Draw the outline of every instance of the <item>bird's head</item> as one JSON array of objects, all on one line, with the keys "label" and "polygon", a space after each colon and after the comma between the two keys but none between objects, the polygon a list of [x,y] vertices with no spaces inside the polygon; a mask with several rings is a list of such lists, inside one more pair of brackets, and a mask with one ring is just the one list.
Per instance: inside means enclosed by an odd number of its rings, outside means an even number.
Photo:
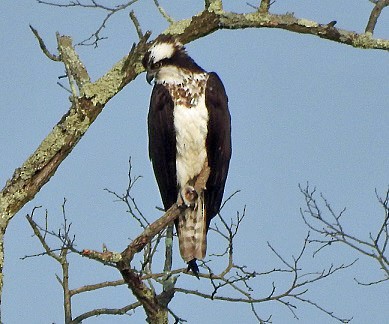
[{"label": "bird's head", "polygon": [[142,61],[142,63],[147,72],[146,77],[147,82],[150,84],[154,78],[158,79],[158,74],[161,69],[170,65],[174,65],[175,57],[177,57],[181,52],[185,54],[185,49],[182,43],[170,36],[161,36],[149,49],[146,53]]},{"label": "bird's head", "polygon": [[178,72],[184,70],[194,72],[203,71],[188,55],[183,44],[173,37],[168,35],[161,35],[149,49],[144,56],[142,63],[147,72],[146,79],[150,85],[154,77],[157,82],[172,79],[180,79],[180,73]]}]

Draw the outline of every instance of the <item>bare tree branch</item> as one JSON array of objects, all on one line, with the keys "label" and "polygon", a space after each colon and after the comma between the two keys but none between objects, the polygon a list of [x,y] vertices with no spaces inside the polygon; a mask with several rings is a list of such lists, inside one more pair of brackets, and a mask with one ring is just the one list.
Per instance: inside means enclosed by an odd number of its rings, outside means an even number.
[{"label": "bare tree branch", "polygon": [[380,268],[384,273],[384,279],[375,281],[377,283],[387,280],[389,280],[389,259],[387,255],[387,248],[389,240],[389,233],[388,229],[389,223],[389,208],[388,204],[389,198],[389,188],[386,194],[385,198],[380,198],[376,192],[377,198],[384,211],[383,221],[377,233],[373,235],[370,231],[368,239],[360,238],[354,235],[349,234],[342,223],[341,218],[346,210],[344,209],[336,213],[322,194],[321,197],[328,215],[323,211],[315,199],[316,189],[310,189],[308,184],[305,188],[299,187],[301,192],[304,196],[307,209],[303,210],[301,208],[300,213],[305,223],[313,233],[318,234],[319,238],[315,239],[310,239],[310,241],[319,244],[319,248],[317,249],[316,253],[336,243],[340,243],[352,248],[353,250],[378,262]]},{"label": "bare tree branch", "polygon": [[102,315],[123,315],[128,314],[129,311],[134,310],[142,304],[139,301],[134,303],[130,304],[121,308],[111,309],[113,308],[105,308],[95,309],[84,313],[78,316],[71,321],[70,324],[82,323],[82,321],[87,319],[91,317]]},{"label": "bare tree branch", "polygon": [[[153,272],[151,268],[152,260],[162,237],[161,230],[177,216],[169,215],[170,210],[158,220],[144,228],[144,223],[133,218],[138,225],[143,231],[129,246],[127,252],[116,253],[105,250],[101,252],[85,250],[81,253],[75,250],[73,246],[73,240],[70,235],[70,226],[65,215],[65,199],[62,207],[63,219],[62,230],[57,232],[48,230],[47,217],[45,219],[45,226],[41,227],[34,222],[33,228],[49,256],[56,258],[57,254],[53,253],[45,240],[46,235],[57,237],[62,242],[59,255],[66,260],[66,254],[62,250],[71,251],[95,259],[100,262],[116,266],[122,272],[123,280],[110,281],[83,286],[70,290],[62,277],[58,279],[67,295],[69,314],[68,318],[71,318],[71,297],[77,294],[120,285],[127,284],[139,301],[121,308],[104,308],[91,310],[78,316],[69,323],[77,323],[89,317],[103,314],[110,315],[119,315],[141,306],[146,310],[148,321],[155,323],[167,322],[167,314],[171,314],[177,323],[185,321],[173,312],[168,305],[176,293],[184,293],[208,299],[248,304],[255,318],[261,323],[269,323],[272,316],[263,317],[257,310],[255,306],[263,302],[277,302],[286,307],[294,317],[298,319],[296,302],[310,305],[339,321],[346,322],[350,319],[341,318],[306,296],[311,286],[318,281],[324,280],[338,272],[352,266],[355,261],[349,264],[336,266],[331,265],[326,269],[315,271],[303,271],[301,265],[302,260],[307,253],[308,245],[313,242],[309,235],[305,238],[303,246],[295,257],[288,261],[268,242],[269,249],[277,256],[282,266],[264,271],[248,270],[246,266],[236,264],[234,260],[234,252],[233,245],[246,212],[244,208],[242,213],[237,212],[235,218],[231,218],[229,222],[219,214],[219,219],[211,230],[225,240],[225,252],[211,254],[209,260],[201,262],[200,267],[206,270],[198,275],[206,282],[201,285],[201,290],[192,290],[176,286],[178,275],[186,272],[186,268],[172,269],[171,242],[170,233],[167,238],[165,256],[165,264],[162,272]],[[279,289],[274,281],[270,288],[261,293],[253,290],[252,281],[273,276],[277,279],[280,274],[290,277],[290,286]],[[140,176],[132,176],[131,158],[129,162],[128,185],[123,195],[110,192],[128,207],[128,197],[132,197],[131,191]],[[144,260],[140,271],[130,266],[130,261],[141,246],[145,247],[144,254]],[[211,264],[214,258],[223,258],[227,261],[225,267],[217,274],[213,272]],[[208,169],[206,167],[200,181],[196,186],[200,188],[206,183]],[[237,191],[224,200],[222,207],[236,195]],[[153,281],[162,286],[162,292],[158,294]],[[153,241],[148,241],[153,238],[148,233],[155,235]],[[385,204],[386,198],[381,200]],[[166,217],[173,217],[170,221]],[[38,209],[34,208],[33,213]]]},{"label": "bare tree branch", "polygon": [[142,39],[144,34],[143,33],[139,22],[136,16],[134,11],[132,10],[129,15],[133,23],[139,38],[140,41]]},{"label": "bare tree branch", "polygon": [[65,207],[66,199],[62,206],[62,213],[64,221],[63,226],[63,233],[60,229],[57,236],[62,238],[67,243],[62,245],[61,249],[59,254],[55,254],[50,248],[45,240],[45,236],[41,234],[41,231],[39,227],[33,219],[33,215],[36,209],[35,207],[30,215],[25,216],[27,219],[35,234],[44,248],[47,255],[48,255],[57,261],[61,265],[62,271],[62,279],[57,278],[61,285],[63,290],[64,309],[65,319],[65,323],[71,323],[72,317],[71,297],[69,285],[69,265],[67,261],[67,255],[69,250],[67,244],[72,244],[73,240],[70,239],[70,225],[67,225],[66,215],[65,211]]},{"label": "bare tree branch", "polygon": [[160,13],[164,19],[166,19],[169,24],[173,24],[175,21],[164,9],[161,5],[160,5],[158,0],[153,0],[155,5]]},{"label": "bare tree branch", "polygon": [[39,43],[40,47],[42,51],[50,60],[57,61],[61,61],[61,60],[58,56],[51,53],[50,53],[45,44],[43,40],[40,36],[37,30],[30,25],[29,26],[30,28],[33,33],[37,39]]},{"label": "bare tree branch", "polygon": [[[210,274],[209,277],[214,291],[208,293],[184,288],[176,287],[176,292],[192,295],[207,299],[238,303],[246,303],[254,307],[254,304],[265,302],[273,301],[281,303],[289,309],[295,318],[298,318],[295,311],[296,307],[289,299],[294,299],[301,302],[309,304],[335,319],[341,322],[346,323],[352,319],[338,317],[332,312],[326,309],[310,299],[301,296],[308,292],[308,287],[314,283],[325,279],[339,271],[345,270],[353,265],[355,261],[349,264],[343,264],[336,267],[332,265],[327,269],[311,273],[303,273],[299,265],[301,258],[305,255],[307,246],[309,242],[308,236],[304,241],[303,249],[302,247],[297,258],[293,258],[293,262],[286,261],[269,243],[269,246],[273,252],[286,267],[283,269],[274,269],[264,273],[271,274],[280,272],[284,272],[291,275],[293,279],[288,287],[286,287],[283,291],[276,293],[276,288],[273,283],[273,288],[271,292],[264,297],[253,297],[250,288],[246,291],[235,285],[240,282],[244,282],[249,279],[260,278],[261,273],[253,273],[253,276],[236,276],[229,278],[225,274],[219,275]],[[243,297],[231,297],[229,294],[221,295],[218,290],[222,287],[231,287],[237,292]],[[255,312],[255,316],[259,318],[259,322],[268,322],[268,320],[263,320]],[[202,275],[203,278],[208,275]]]},{"label": "bare tree branch", "polygon": [[140,176],[132,176],[132,168],[131,156],[128,162],[129,166],[128,171],[128,186],[123,194],[119,194],[116,192],[106,188],[104,190],[116,197],[118,202],[123,202],[127,208],[126,212],[130,214],[133,219],[135,219],[142,229],[146,229],[146,227],[150,224],[147,219],[143,214],[137,204],[135,199],[132,195],[131,192],[134,186],[142,177]]},{"label": "bare tree branch", "polygon": [[379,17],[382,11],[385,7],[389,6],[389,0],[378,0],[374,1],[370,1],[376,4],[375,5],[370,15],[367,26],[366,25],[365,31],[366,33],[370,33],[373,34],[375,28]]},{"label": "bare tree branch", "polygon": [[[253,271],[248,271],[245,266],[239,266],[234,263],[233,252],[233,241],[244,216],[244,211],[241,217],[238,213],[235,223],[232,219],[229,225],[220,217],[223,226],[221,229],[217,224],[213,230],[219,234],[228,241],[228,261],[226,267],[217,275],[211,270],[210,261],[205,261],[200,266],[207,269],[208,273],[200,273],[200,278],[205,278],[209,280],[211,290],[206,292],[178,287],[174,288],[176,292],[192,295],[207,299],[249,304],[252,311],[256,319],[261,323],[269,323],[271,316],[265,319],[256,312],[255,305],[264,302],[277,302],[287,307],[294,317],[298,318],[296,311],[297,305],[292,302],[293,300],[311,305],[333,318],[346,324],[351,318],[343,318],[336,315],[331,311],[323,307],[313,300],[302,296],[307,294],[310,287],[318,281],[324,280],[338,272],[346,269],[355,264],[356,260],[348,264],[342,264],[338,266],[330,265],[327,269],[311,272],[304,272],[301,267],[300,263],[307,253],[307,248],[311,243],[309,234],[305,239],[303,246],[296,257],[292,257],[292,262],[288,261],[268,242],[268,246],[281,262],[282,267],[269,270],[263,272]],[[285,274],[291,277],[290,285],[282,290],[277,288],[273,281],[272,290],[263,297],[256,297],[252,294],[258,294],[251,286],[250,282],[263,276],[267,277],[276,274]],[[231,290],[239,295],[236,297],[232,297]],[[216,256],[225,256],[226,252]]]},{"label": "bare tree branch", "polygon": [[[82,1],[78,0],[66,1],[62,1],[63,3],[51,1],[37,0],[38,4],[43,4],[61,8],[74,8],[95,9],[100,10],[107,13],[94,33],[87,38],[77,44],[78,45],[84,45],[97,47],[100,41],[107,38],[101,35],[102,31],[105,29],[110,19],[114,15],[120,11],[125,10],[139,0],[134,0],[128,1],[120,5],[113,6],[111,7],[100,3],[96,0]],[[138,31],[138,28],[135,29]]]},{"label": "bare tree branch", "polygon": [[87,285],[78,288],[72,289],[70,290],[70,294],[71,296],[79,294],[96,290],[103,288],[110,287],[114,287],[119,286],[125,284],[124,280],[122,279],[114,281],[107,281],[95,284]]},{"label": "bare tree branch", "polygon": [[[94,83],[89,82],[89,77],[85,68],[72,46],[71,39],[66,36],[57,36],[61,59],[67,68],[68,74],[75,83],[71,85],[79,88],[73,90],[72,106],[53,129],[51,133],[45,138],[37,149],[24,163],[21,167],[16,169],[12,177],[0,192],[0,228],[5,229],[11,218],[29,201],[34,198],[37,192],[48,182],[64,159],[66,158],[100,113],[108,101],[143,70],[139,70],[140,59],[144,52],[149,34],[146,35],[123,60],[116,64],[111,71]],[[127,69],[122,70],[125,64]]]},{"label": "bare tree branch", "polygon": [[[69,264],[67,260],[68,253],[75,250],[73,246],[74,240],[70,234],[70,228],[71,224],[68,224],[65,209],[66,200],[65,199],[62,208],[63,223],[61,229],[56,232],[48,229],[47,222],[45,222],[45,227],[42,227],[33,220],[34,214],[38,209],[38,207],[36,207],[32,210],[31,215],[27,215],[26,217],[36,236],[42,245],[45,251],[43,254],[37,254],[34,256],[43,255],[48,255],[60,264],[62,269],[62,278],[56,276],[57,280],[61,285],[63,292],[65,323],[70,324],[80,323],[84,320],[91,317],[99,315],[123,315],[140,306],[141,302],[136,302],[121,308],[101,308],[88,311],[72,319],[72,302],[71,298],[75,295],[108,287],[112,287],[125,284],[124,280],[108,281],[90,285],[86,285],[75,289],[70,289],[69,282]],[[61,243],[61,247],[56,249],[51,249],[47,242],[47,234],[54,237],[58,238]],[[55,251],[59,251],[58,255]]]}]

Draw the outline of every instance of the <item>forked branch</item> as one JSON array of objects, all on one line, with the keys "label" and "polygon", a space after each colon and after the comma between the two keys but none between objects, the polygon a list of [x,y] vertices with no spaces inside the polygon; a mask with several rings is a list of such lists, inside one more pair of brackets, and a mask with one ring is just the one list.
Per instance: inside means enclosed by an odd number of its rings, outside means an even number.
[{"label": "forked branch", "polygon": [[[379,202],[383,209],[384,217],[378,231],[374,234],[370,232],[365,239],[351,234],[343,223],[342,218],[345,212],[344,208],[340,212],[336,212],[322,194],[320,195],[321,203],[324,204],[324,210],[316,199],[316,189],[311,189],[308,184],[304,189],[300,185],[300,190],[305,199],[306,209],[301,209],[300,213],[305,223],[313,233],[317,234],[319,238],[311,239],[311,241],[319,245],[316,253],[334,244],[342,244],[347,246],[364,256],[371,258],[377,262],[380,269],[384,272],[384,276],[373,283],[378,283],[389,280],[389,260],[388,251],[389,233],[388,229],[389,225],[389,208],[388,204],[389,198],[389,188],[384,198],[382,198],[376,193]],[[367,283],[372,284],[373,282]]]}]

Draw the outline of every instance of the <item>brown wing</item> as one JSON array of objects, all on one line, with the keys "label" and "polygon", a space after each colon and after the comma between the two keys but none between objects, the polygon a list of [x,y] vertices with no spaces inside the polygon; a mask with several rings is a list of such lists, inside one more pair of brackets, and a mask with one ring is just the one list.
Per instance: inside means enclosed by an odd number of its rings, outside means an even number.
[{"label": "brown wing", "polygon": [[207,189],[205,192],[205,197],[207,216],[207,229],[211,219],[218,213],[221,204],[232,151],[231,144],[231,119],[228,107],[228,99],[223,85],[217,74],[212,72],[209,76],[206,87],[205,99],[209,114],[208,131],[206,142],[207,148],[208,161],[210,168],[210,175],[207,184]]},{"label": "brown wing", "polygon": [[149,156],[151,160],[165,210],[169,209],[176,201],[178,193],[176,175],[176,142],[173,113],[174,105],[169,93],[163,85],[156,84],[153,89],[151,97],[148,119],[149,149]]}]

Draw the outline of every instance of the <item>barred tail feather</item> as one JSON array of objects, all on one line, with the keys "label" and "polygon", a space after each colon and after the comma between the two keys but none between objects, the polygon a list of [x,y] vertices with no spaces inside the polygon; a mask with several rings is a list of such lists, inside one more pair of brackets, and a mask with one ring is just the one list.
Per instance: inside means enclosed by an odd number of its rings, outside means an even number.
[{"label": "barred tail feather", "polygon": [[200,194],[197,198],[196,202],[193,207],[187,207],[179,217],[178,222],[178,232],[180,253],[184,261],[188,262],[194,259],[204,259],[206,252],[206,247],[207,243],[206,238],[206,213],[204,201],[204,194]]}]

